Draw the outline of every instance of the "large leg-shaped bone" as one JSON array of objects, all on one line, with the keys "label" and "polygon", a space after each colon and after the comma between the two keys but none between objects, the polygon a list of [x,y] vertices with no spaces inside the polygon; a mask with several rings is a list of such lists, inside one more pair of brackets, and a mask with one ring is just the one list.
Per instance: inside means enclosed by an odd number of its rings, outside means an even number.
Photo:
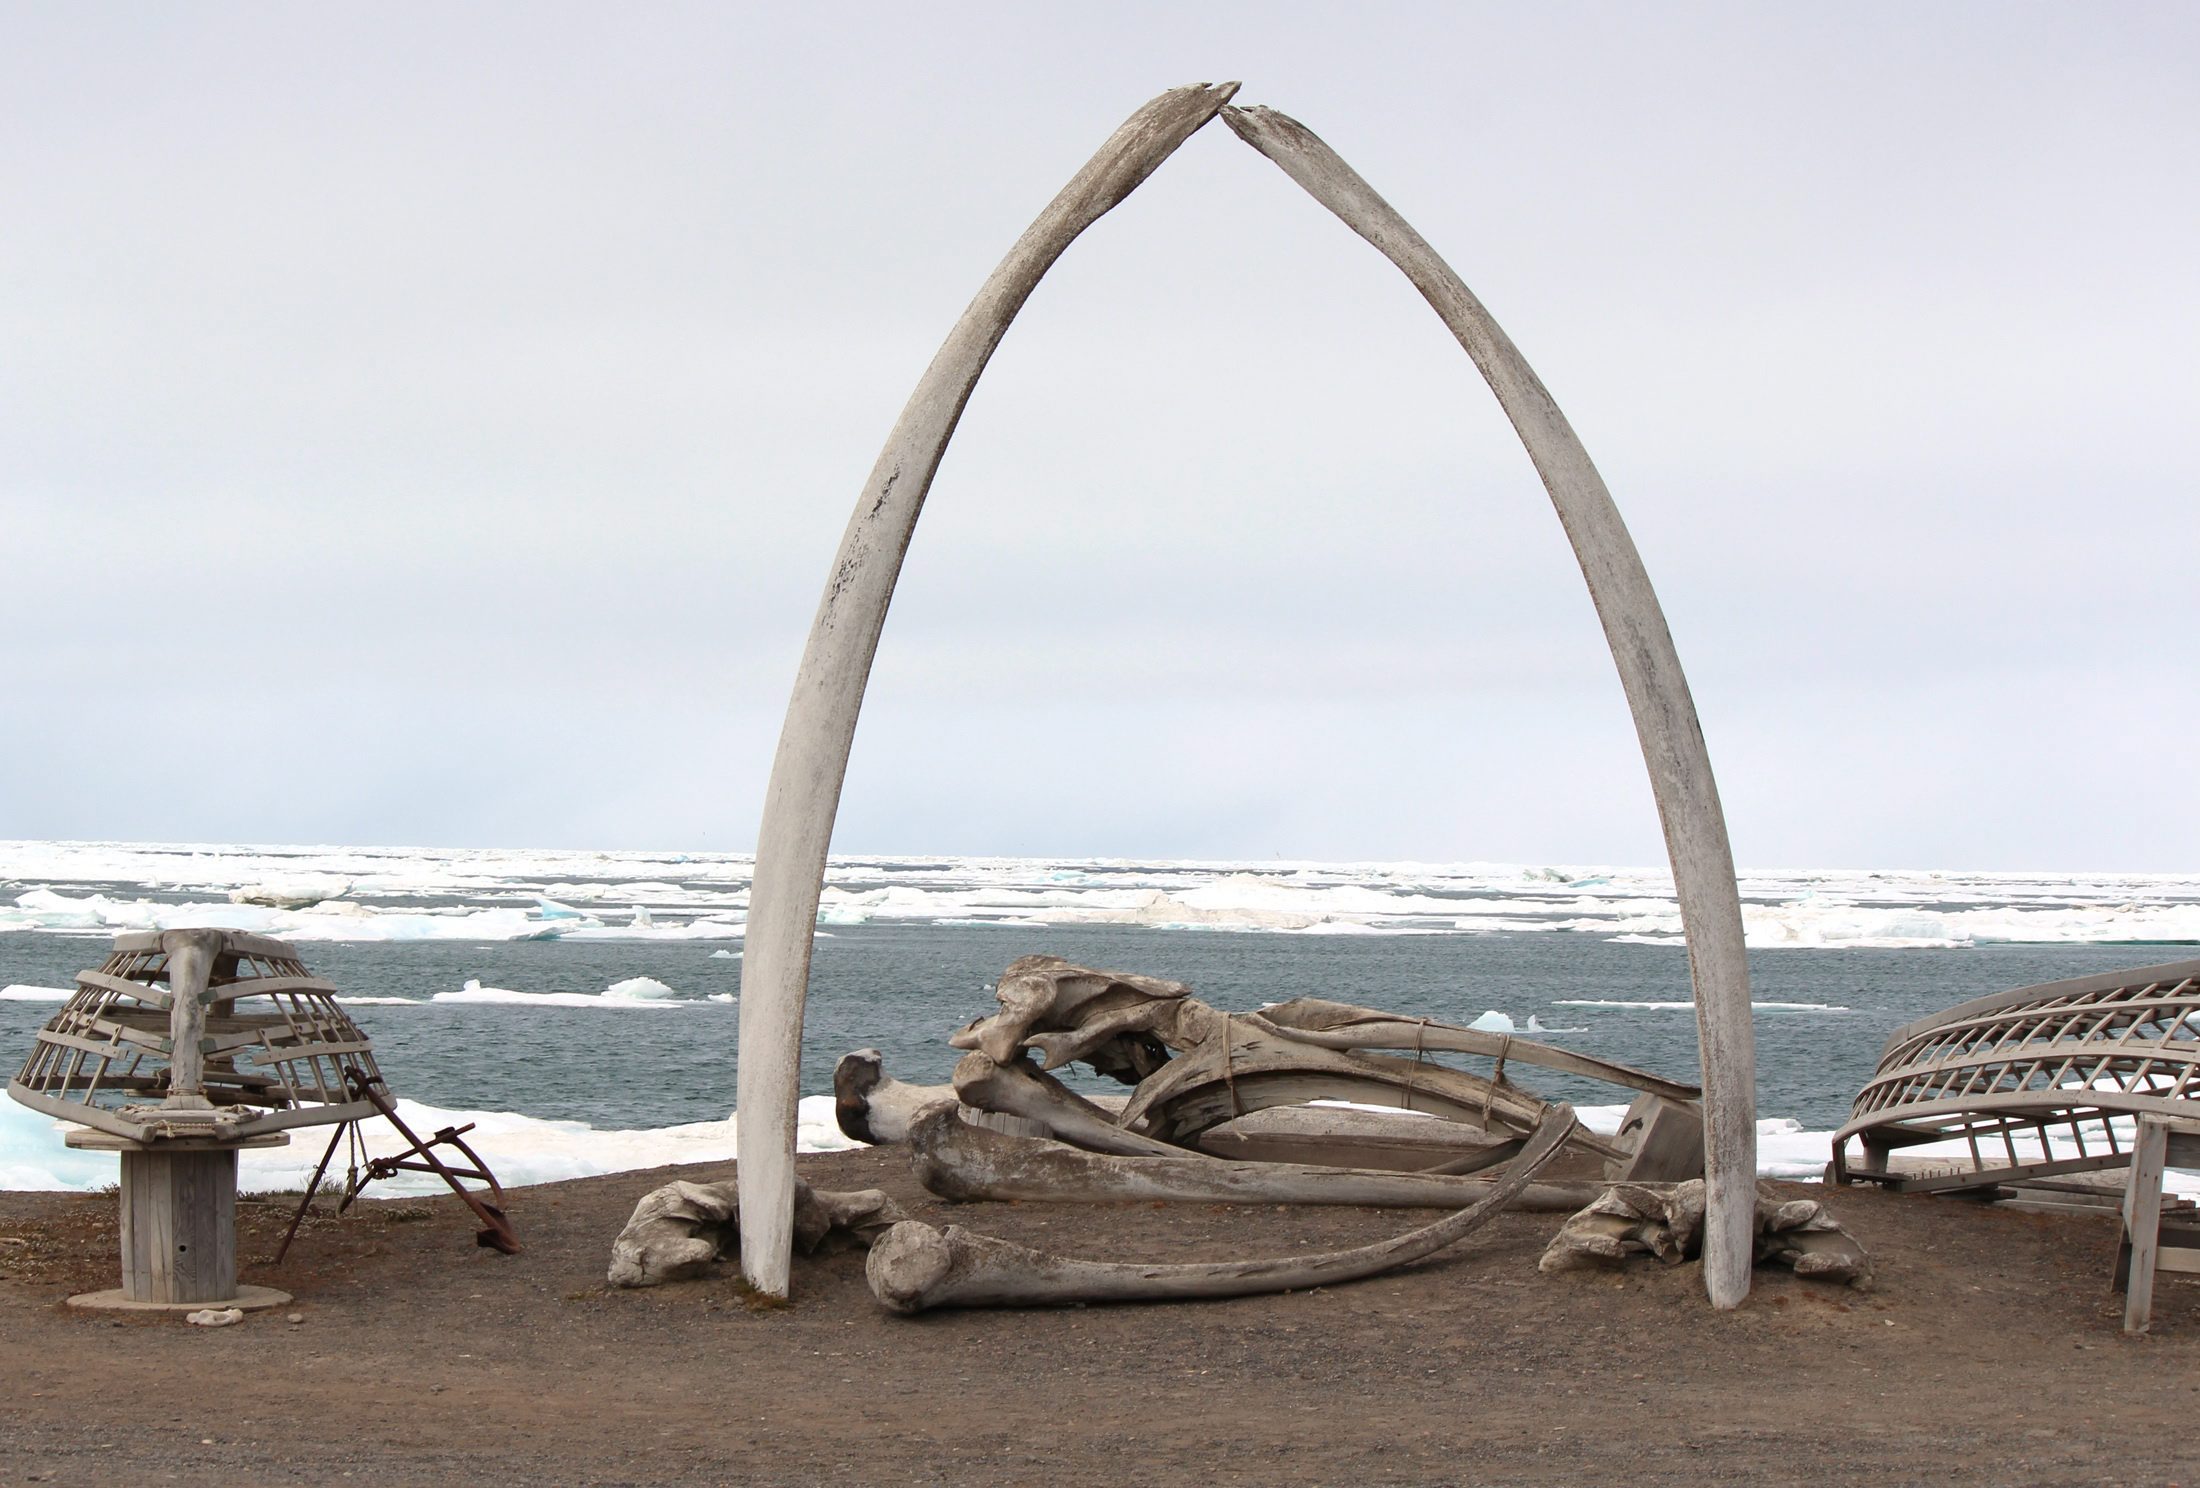
[{"label": "large leg-shaped bone", "polygon": [[800,1049],[812,941],[829,843],[863,695],[902,562],[929,487],[968,397],[1016,313],[1048,269],[1080,233],[1126,197],[1234,94],[1236,84],[1171,89],[1133,114],[1040,214],[981,288],[925,372],[878,458],[844,534],[800,664],[768,785],[759,833],[743,964],[737,1104],[744,1275],[762,1293],[785,1295],[790,1273]]},{"label": "large leg-shaped bone", "polygon": [[1603,479],[1547,389],[1483,305],[1425,240],[1347,164],[1305,126],[1271,109],[1226,109],[1227,124],[1402,270],[1473,359],[1521,438],[1574,548],[1628,700],[1662,822],[1686,935],[1695,992],[1703,1079],[1709,1211],[1705,1282],[1713,1306],[1731,1309],[1746,1297],[1750,1283],[1755,1197],[1754,1047],[1745,950],[1732,855],[1709,757],[1685,677],[1654,589]]},{"label": "large leg-shaped bone", "polygon": [[855,1140],[872,1144],[889,1144],[907,1141],[911,1124],[932,1107],[958,1104],[958,1094],[952,1086],[918,1086],[899,1081],[884,1071],[882,1055],[877,1049],[861,1049],[843,1056],[834,1067],[835,1120],[844,1134]]},{"label": "large leg-shaped bone", "polygon": [[[643,1196],[614,1244],[607,1279],[616,1287],[647,1287],[704,1275],[714,1262],[737,1247],[739,1230],[737,1184],[731,1181],[708,1184],[677,1181]],[[837,1244],[868,1245],[878,1234],[907,1217],[882,1191],[819,1192],[797,1179],[794,1208],[794,1244],[806,1255]]]},{"label": "large leg-shaped bone", "polygon": [[1123,1155],[1182,1155],[1184,1149],[1120,1128],[1107,1111],[1080,1096],[1020,1056],[1006,1064],[996,1064],[986,1053],[972,1052],[959,1061],[953,1075],[955,1092],[964,1103],[980,1110],[1025,1118],[1036,1122],[1062,1140],[1093,1151]]},{"label": "large leg-shaped bone", "polygon": [[1056,1256],[949,1227],[943,1231],[914,1221],[894,1226],[874,1245],[865,1267],[875,1298],[895,1312],[911,1314],[946,1305],[1058,1305],[1076,1302],[1219,1298],[1339,1284],[1394,1269],[1454,1244],[1500,1212],[1522,1192],[1559,1148],[1575,1124],[1570,1107],[1555,1105],[1510,1171],[1475,1203],[1435,1223],[1374,1245],[1299,1257],[1245,1262],[1147,1265],[1087,1261]]},{"label": "large leg-shaped bone", "polygon": [[[1119,1202],[1146,1201],[1251,1204],[1323,1204],[1456,1209],[1488,1194],[1495,1181],[1485,1177],[1434,1177],[1422,1174],[1289,1163],[1235,1163],[1195,1154],[1125,1157],[1084,1151],[1058,1141],[1014,1137],[970,1125],[949,1108],[927,1113],[911,1130],[913,1168],[920,1182],[935,1195],[957,1201]],[[1520,1192],[1516,1208],[1572,1214],[1595,1199],[1604,1185],[1592,1182],[1537,1182]]]}]

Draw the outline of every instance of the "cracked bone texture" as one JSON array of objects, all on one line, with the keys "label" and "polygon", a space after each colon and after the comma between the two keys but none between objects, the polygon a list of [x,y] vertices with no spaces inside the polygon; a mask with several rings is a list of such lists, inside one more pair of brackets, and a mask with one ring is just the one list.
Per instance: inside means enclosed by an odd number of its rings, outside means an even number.
[{"label": "cracked bone texture", "polygon": [[[1700,1255],[1705,1221],[1705,1183],[1700,1179],[1672,1185],[1617,1184],[1565,1222],[1539,1259],[1539,1270],[1550,1273],[1618,1264],[1633,1255],[1650,1254],[1671,1265]],[[1871,1265],[1866,1251],[1819,1200],[1787,1200],[1760,1188],[1755,1209],[1754,1261],[1787,1266],[1802,1277],[1846,1283],[1863,1291],[1871,1287]]]},{"label": "cracked bone texture", "polygon": [[[739,1237],[737,1180],[705,1184],[677,1181],[649,1192],[638,1202],[625,1228],[614,1241],[607,1279],[614,1287],[641,1288],[704,1276],[720,1258],[738,1253]],[[876,1236],[907,1217],[882,1190],[817,1191],[798,1178],[796,1183],[793,1238],[798,1252],[809,1255],[849,1245],[868,1246]]]}]

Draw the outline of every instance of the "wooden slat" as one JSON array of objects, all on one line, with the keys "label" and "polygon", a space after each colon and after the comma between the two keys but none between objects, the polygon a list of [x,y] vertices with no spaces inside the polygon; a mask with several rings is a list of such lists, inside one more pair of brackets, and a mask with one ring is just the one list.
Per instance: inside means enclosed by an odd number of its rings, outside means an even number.
[{"label": "wooden slat", "polygon": [[75,979],[79,984],[116,992],[144,1004],[164,1010],[171,1000],[167,993],[159,992],[148,984],[94,970],[78,972]]},{"label": "wooden slat", "polygon": [[110,1057],[122,1051],[125,1046],[135,1046],[165,1055],[168,1051],[168,1040],[154,1038],[139,1031],[119,1027],[114,1030],[114,1037],[106,1042],[49,1029],[40,1029],[35,1037],[39,1043],[80,1050]]},{"label": "wooden slat", "polygon": [[1948,1192],[2007,1185],[2033,1178],[2101,1170],[2123,1166],[2129,1159],[2129,1153],[2103,1153],[2094,1156],[1926,1175],[1885,1173],[1877,1174],[1851,1170],[1852,1175],[1886,1183],[1899,1192]]},{"label": "wooden slat", "polygon": [[322,1057],[333,1057],[371,1052],[371,1042],[362,1039],[354,1041],[292,1045],[278,1045],[271,1048],[261,1048],[249,1056],[251,1062],[261,1066]]},{"label": "wooden slat", "polygon": [[315,976],[277,976],[240,979],[234,982],[218,984],[209,989],[206,1000],[213,1002],[237,1000],[253,996],[278,994],[314,994],[334,997],[340,990],[331,982]]},{"label": "wooden slat", "polygon": [[1899,1027],[1888,1037],[1887,1050],[1955,1020],[1965,1020],[1980,1014],[2011,1011],[2035,1003],[2050,1004],[2063,999],[2106,993],[2127,988],[2180,983],[2200,976],[2200,959],[2105,973],[1991,994],[1960,1003],[1931,1016]]}]

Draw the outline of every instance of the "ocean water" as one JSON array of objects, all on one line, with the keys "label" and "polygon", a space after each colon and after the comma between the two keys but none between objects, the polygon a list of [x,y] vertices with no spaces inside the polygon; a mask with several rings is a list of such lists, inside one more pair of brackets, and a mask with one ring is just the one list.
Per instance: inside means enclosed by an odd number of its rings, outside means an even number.
[{"label": "ocean water", "polygon": [[[0,846],[0,1063],[12,1072],[76,971],[100,963],[116,930],[222,923],[293,939],[311,969],[342,989],[397,1094],[437,1118],[479,1120],[484,1153],[510,1182],[730,1154],[747,859],[727,856],[21,843]],[[1203,1000],[1233,1010],[1309,994],[1466,1023],[1493,1011],[1553,1042],[1686,1079],[1697,1069],[1694,1017],[1669,881],[1657,870],[1481,864],[1212,864],[836,858],[816,939],[804,1047],[804,1092],[822,1096],[842,1052],[876,1046],[902,1079],[944,1081],[955,1059],[946,1036],[992,1008],[991,985],[1009,960],[1035,952],[1186,981]],[[1771,1171],[1809,1172],[1894,1026],[1963,999],[2019,985],[2189,957],[2200,934],[2200,880],[2165,877],[1793,872],[1745,876],[1760,1090]],[[0,1186],[79,1186],[111,1180],[112,1159],[63,1153],[50,1123],[8,1103],[0,1111]],[[1515,1079],[1585,1104],[1615,1099],[1610,1088],[1515,1067]],[[319,1155],[312,1137],[254,1163],[269,1182]],[[809,1101],[804,1145],[832,1146],[828,1112]]]}]

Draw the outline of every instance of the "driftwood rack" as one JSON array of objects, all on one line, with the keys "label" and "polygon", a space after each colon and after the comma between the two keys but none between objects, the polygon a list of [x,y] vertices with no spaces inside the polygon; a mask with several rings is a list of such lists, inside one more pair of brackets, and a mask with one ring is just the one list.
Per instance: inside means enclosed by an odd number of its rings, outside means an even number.
[{"label": "driftwood rack", "polygon": [[[289,1295],[236,1281],[235,1209],[239,1150],[288,1144],[291,1128],[396,1117],[368,1037],[339,1005],[333,984],[310,975],[290,944],[236,930],[182,929],[121,935],[101,967],[79,973],[73,993],[40,1031],[7,1093],[24,1106],[83,1128],[68,1134],[69,1146],[120,1153],[122,1287],[70,1299],[76,1306],[176,1309],[279,1306]],[[476,1202],[447,1171],[447,1179],[510,1240],[500,1212]],[[486,1165],[475,1159],[459,1176],[487,1178]]]}]

